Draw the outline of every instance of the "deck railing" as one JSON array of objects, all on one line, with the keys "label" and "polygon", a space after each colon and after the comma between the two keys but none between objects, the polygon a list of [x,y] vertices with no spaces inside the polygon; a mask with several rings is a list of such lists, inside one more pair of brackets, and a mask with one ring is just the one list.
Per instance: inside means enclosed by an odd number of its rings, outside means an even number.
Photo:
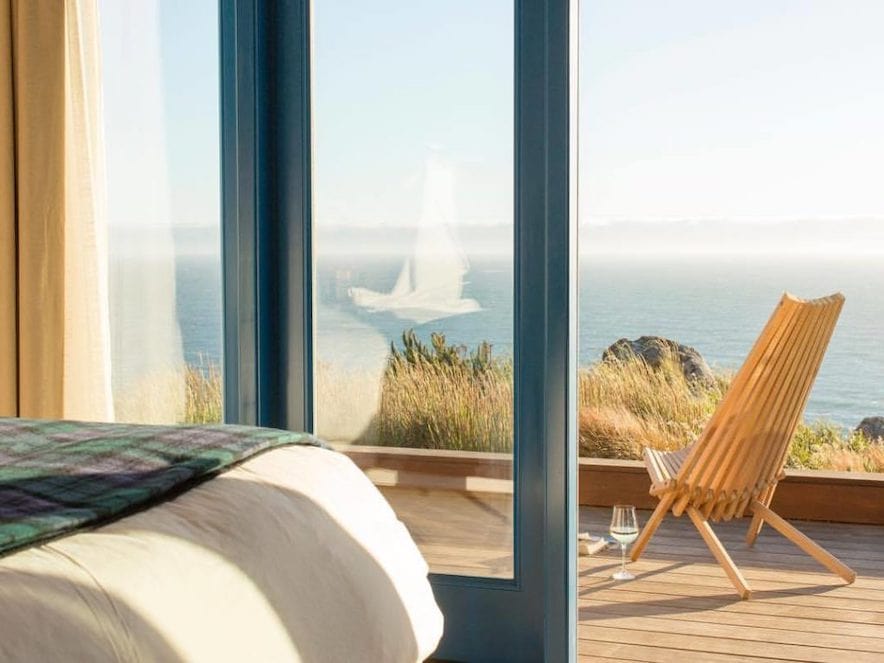
[{"label": "deck railing", "polygon": [[[458,490],[474,492],[511,492],[512,458],[510,454],[363,446],[339,446],[377,485]],[[884,525],[884,473],[860,473],[807,470],[786,470],[786,477],[779,484],[772,506],[784,517],[794,519]],[[642,508],[653,508],[657,501],[648,494],[650,481],[642,463],[638,461],[580,458],[578,504],[586,506],[610,506],[616,503],[630,503]]]}]

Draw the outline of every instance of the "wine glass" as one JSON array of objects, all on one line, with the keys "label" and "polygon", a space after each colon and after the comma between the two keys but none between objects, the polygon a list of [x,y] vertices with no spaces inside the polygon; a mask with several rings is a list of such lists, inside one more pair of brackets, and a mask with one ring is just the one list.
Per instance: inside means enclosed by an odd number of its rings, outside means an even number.
[{"label": "wine glass", "polygon": [[611,536],[620,544],[621,552],[621,569],[611,576],[614,580],[632,580],[635,576],[626,570],[626,547],[638,537],[638,530],[635,507],[631,505],[614,505],[613,510],[610,531]]}]

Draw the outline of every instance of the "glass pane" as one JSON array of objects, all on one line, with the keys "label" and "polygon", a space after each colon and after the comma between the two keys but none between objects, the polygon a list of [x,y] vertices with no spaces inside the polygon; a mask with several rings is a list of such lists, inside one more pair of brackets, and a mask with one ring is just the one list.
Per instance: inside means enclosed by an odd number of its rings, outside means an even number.
[{"label": "glass pane", "polygon": [[314,3],[314,208],[317,317],[316,330],[316,432],[348,453],[381,488],[422,549],[433,571],[508,577],[512,575],[513,313],[513,10],[512,2],[401,3],[345,3],[320,0]]},{"label": "glass pane", "polygon": [[104,130],[107,162],[109,245],[109,280],[114,406],[117,421],[150,423],[221,421],[221,310],[218,22],[216,0],[122,2],[100,0]]},{"label": "glass pane", "polygon": [[[734,495],[753,495],[793,519],[868,522],[868,506],[853,496],[855,487],[833,481],[830,470],[884,471],[881,418],[884,401],[884,299],[884,207],[880,173],[884,172],[884,96],[878,83],[884,47],[878,28],[884,18],[882,3],[637,1],[582,2],[580,72],[580,411],[581,523],[591,536],[607,534],[614,504],[638,505],[638,526],[645,524],[658,501],[649,495],[650,476],[633,465],[647,449],[655,450],[655,494],[665,497],[686,456],[677,452],[696,442],[727,393],[730,417],[708,431],[729,435],[711,439],[709,468],[722,459],[714,476],[678,477],[677,491],[692,487],[687,505],[700,507],[746,576],[775,566],[777,534],[766,528],[748,556],[743,545],[749,523],[752,505],[735,501]],[[611,589],[611,574],[621,558],[616,548],[581,559],[580,593],[604,609],[619,591],[694,597],[706,546],[685,519],[666,518],[633,568],[637,579]],[[785,291],[807,300],[842,292],[846,299],[818,372],[808,349],[818,347],[783,324],[764,349],[789,347],[788,362],[765,359],[747,383],[733,380]],[[820,471],[813,480],[816,501],[791,482],[774,492],[782,458],[787,483],[793,470]],[[776,577],[779,591],[800,595],[814,582],[782,568]],[[716,570],[709,592],[732,592],[725,574]],[[597,623],[585,615],[581,638],[597,640]],[[797,388],[799,367],[816,378],[810,391]],[[716,490],[727,510],[702,500]],[[646,630],[645,620],[628,620],[623,629]],[[847,526],[827,523],[830,542]],[[749,403],[765,414],[745,417]],[[719,605],[708,605],[709,622]]]},{"label": "glass pane", "polygon": [[[882,408],[881,289],[884,284],[884,203],[877,174],[884,168],[884,133],[880,129],[884,98],[868,87],[884,54],[884,46],[869,23],[833,5],[743,3],[739,6],[639,3],[646,20],[637,26],[626,6],[616,2],[584,3],[582,74],[582,241],[581,362],[591,368],[617,339],[659,336],[696,349],[704,387],[668,395],[652,408],[585,375],[594,388],[584,398],[600,425],[616,410],[622,430],[642,429],[645,439],[666,446],[682,446],[696,436],[785,290],[807,299],[842,291],[847,300],[809,400],[799,434],[814,460],[793,454],[789,464],[824,469],[863,469],[873,462],[872,454],[850,453],[850,432]],[[636,442],[586,435],[585,454],[639,457]],[[827,434],[836,445],[824,459]]]}]

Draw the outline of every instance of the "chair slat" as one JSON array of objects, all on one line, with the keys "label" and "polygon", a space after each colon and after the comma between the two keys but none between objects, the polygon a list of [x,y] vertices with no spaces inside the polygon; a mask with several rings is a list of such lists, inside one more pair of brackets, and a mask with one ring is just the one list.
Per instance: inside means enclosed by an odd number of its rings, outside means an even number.
[{"label": "chair slat", "polygon": [[[758,457],[752,453],[752,445],[746,443],[746,438],[764,431],[759,429],[759,419],[763,419],[766,408],[770,407],[769,401],[775,394],[779,382],[785,378],[797,344],[793,343],[797,334],[803,341],[807,328],[807,322],[810,312],[805,308],[799,308],[786,324],[781,325],[783,333],[775,335],[767,351],[754,370],[755,383],[747,386],[747,396],[734,412],[734,417],[738,422],[732,437],[732,443],[722,442],[729,452],[726,462],[720,464],[715,470],[710,483],[714,491],[734,491],[738,486],[735,481],[746,465]],[[756,473],[759,469],[753,466],[748,469]]]},{"label": "chair slat", "polygon": [[760,369],[766,356],[772,347],[776,346],[780,338],[799,315],[800,309],[795,301],[784,297],[776,309],[743,365],[733,380],[731,387],[698,441],[698,451],[682,471],[678,481],[690,492],[689,498],[678,501],[675,511],[678,515],[690,499],[700,505],[706,504],[717,497],[711,487],[714,476],[721,467],[728,462],[728,456],[736,451],[733,445],[722,444],[717,441],[730,437],[734,428],[740,421],[739,414],[745,407],[745,402],[753,392],[752,388],[761,374]]},{"label": "chair slat", "polygon": [[[802,416],[804,408],[809,397],[814,382],[822,364],[823,359],[843,307],[844,300],[843,296],[837,296],[827,312],[825,327],[826,331],[824,336],[820,338],[817,350],[817,355],[811,365],[811,371],[804,387],[804,391],[801,397],[801,407],[792,413],[792,418],[789,425],[790,434],[789,441]],[[780,474],[790,448],[787,442],[779,451],[779,455],[772,466],[776,469],[776,473]]]},{"label": "chair slat", "polygon": [[[779,449],[787,447],[794,428],[789,421],[803,409],[806,399],[802,397],[809,377],[807,368],[818,362],[816,354],[819,339],[824,335],[825,330],[821,327],[817,307],[809,306],[795,337],[789,339],[789,348],[782,354],[785,360],[779,364],[778,370],[769,371],[764,387],[765,399],[760,410],[748,412],[745,418],[754,424],[749,439],[736,439],[740,450],[739,457],[746,460],[737,464],[735,470],[726,474],[732,490],[728,496],[731,503],[724,509],[719,509],[713,516],[731,518],[737,513],[740,502],[744,502],[756,489],[759,484],[765,484],[774,477],[770,476],[769,457],[779,457]],[[772,395],[774,400],[768,400]]]},{"label": "chair slat", "polygon": [[[794,403],[790,394],[801,387],[800,366],[806,362],[815,341],[815,317],[813,309],[805,307],[795,327],[782,340],[783,348],[777,348],[779,358],[766,373],[763,384],[759,385],[756,407],[746,413],[738,441],[744,437],[749,439],[735,446],[739,447],[738,457],[741,461],[729,474],[732,490],[746,490],[763,475],[767,450],[778,444],[778,422]],[[753,437],[762,438],[753,441]],[[740,499],[746,496],[741,494]]]},{"label": "chair slat", "polygon": [[786,293],[781,300],[733,381],[730,389],[695,444],[682,452],[662,455],[656,459],[664,475],[675,477],[672,486],[678,495],[672,511],[679,516],[690,503],[711,520],[726,519],[741,515],[754,499],[762,499],[775,486],[785,460],[791,438],[802,414],[844,301],[840,294],[809,301],[800,300]]},{"label": "chair slat", "polygon": [[776,418],[772,420],[771,429],[778,437],[762,449],[764,463],[761,473],[756,477],[756,481],[769,483],[776,480],[776,476],[780,473],[793,434],[802,414],[841,309],[842,300],[836,300],[816,307],[812,340],[807,342],[808,350],[797,370],[797,379],[793,380],[787,393],[786,389],[780,406],[775,409]]}]

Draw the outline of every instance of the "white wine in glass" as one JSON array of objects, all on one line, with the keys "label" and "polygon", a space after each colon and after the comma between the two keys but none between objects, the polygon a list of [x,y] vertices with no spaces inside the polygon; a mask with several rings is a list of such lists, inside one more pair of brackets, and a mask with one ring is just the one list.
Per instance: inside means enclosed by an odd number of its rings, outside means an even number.
[{"label": "white wine in glass", "polygon": [[616,580],[632,580],[635,576],[626,570],[626,552],[628,545],[635,541],[638,535],[638,530],[635,507],[631,505],[614,505],[613,510],[610,531],[611,536],[620,544],[621,552],[621,565],[620,570],[613,574],[612,578]]}]

